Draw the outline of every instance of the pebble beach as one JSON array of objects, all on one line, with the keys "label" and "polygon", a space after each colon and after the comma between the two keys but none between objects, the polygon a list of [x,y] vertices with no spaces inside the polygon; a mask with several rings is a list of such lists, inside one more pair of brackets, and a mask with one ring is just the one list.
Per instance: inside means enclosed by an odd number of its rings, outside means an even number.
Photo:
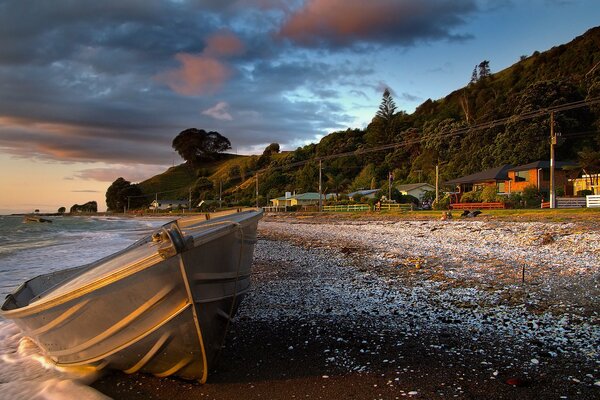
[{"label": "pebble beach", "polygon": [[497,221],[492,218],[455,219],[450,221],[393,219],[296,217],[272,215],[261,220],[253,270],[253,286],[239,309],[218,364],[205,385],[173,379],[109,372],[91,386],[114,399],[174,399],[195,398],[228,399],[352,398],[357,399],[435,398],[488,399],[594,399],[600,396],[600,230],[590,223]]}]

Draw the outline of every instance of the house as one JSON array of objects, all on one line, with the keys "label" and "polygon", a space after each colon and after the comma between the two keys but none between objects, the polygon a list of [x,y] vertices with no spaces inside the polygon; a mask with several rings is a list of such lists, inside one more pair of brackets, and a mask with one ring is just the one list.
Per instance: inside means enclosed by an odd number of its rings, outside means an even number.
[{"label": "house", "polygon": [[[318,205],[319,201],[319,193],[314,192],[310,192],[299,194],[292,195],[288,191],[285,196],[277,198],[271,200],[273,207],[305,206],[306,205]],[[325,195],[321,194],[321,197],[324,201]]]},{"label": "house", "polygon": [[[452,185],[458,188],[457,193],[459,196],[463,193],[473,191],[481,190],[486,187],[491,186],[495,186],[499,194],[507,194],[521,192],[528,186],[534,185],[541,192],[549,193],[549,186],[550,165],[549,161],[537,161],[531,163],[519,166],[513,166],[509,164],[487,170],[445,182],[444,185]],[[577,171],[572,169],[577,165],[571,162],[556,162],[555,167],[555,186],[557,189],[562,188],[565,195],[573,195],[573,186],[569,184],[569,178]]]},{"label": "house", "polygon": [[382,189],[370,189],[368,190],[360,190],[353,192],[349,193],[348,196],[351,200],[355,195],[359,195],[361,198],[364,197],[371,199],[377,198],[376,197],[377,193]]},{"label": "house", "polygon": [[455,186],[459,194],[467,192],[481,190],[488,186],[495,186],[500,194],[505,192],[505,185],[508,179],[508,171],[514,167],[509,164],[505,165],[462,177],[454,179],[444,182],[444,185]]},{"label": "house", "polygon": [[415,183],[413,184],[404,184],[396,185],[395,188],[403,195],[409,195],[414,197],[422,201],[422,196],[427,192],[435,191],[435,187],[433,185],[426,183]]},{"label": "house", "polygon": [[158,209],[161,210],[169,210],[181,208],[188,208],[189,204],[188,201],[174,200],[168,200],[154,200],[149,207],[149,209],[154,210]]},{"label": "house", "polygon": [[580,192],[586,190],[592,191],[594,195],[595,194],[600,194],[600,174],[584,174],[580,176],[582,177],[575,178],[571,180],[573,187],[573,192],[576,196]]},{"label": "house", "polygon": [[[550,161],[537,161],[531,163],[511,168],[508,172],[508,178],[505,183],[503,192],[507,193],[522,192],[526,186],[535,186],[540,192],[549,193],[550,187]],[[578,164],[571,162],[559,162],[555,162],[555,187],[557,190],[562,189],[564,195],[573,195],[573,185],[569,182],[569,178],[574,178],[579,171],[575,168]]]}]

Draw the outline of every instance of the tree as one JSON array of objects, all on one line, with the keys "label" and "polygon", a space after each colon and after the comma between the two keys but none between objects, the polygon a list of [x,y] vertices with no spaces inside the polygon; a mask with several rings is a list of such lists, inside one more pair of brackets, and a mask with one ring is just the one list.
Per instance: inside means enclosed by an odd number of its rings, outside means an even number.
[{"label": "tree", "polygon": [[387,124],[392,118],[396,109],[397,108],[388,88],[386,88],[383,94],[382,102],[379,107],[379,111],[375,114],[379,117],[383,119]]},{"label": "tree", "polygon": [[477,65],[476,65],[473,70],[470,82],[470,84],[473,84],[477,82],[479,78],[478,79]]},{"label": "tree", "polygon": [[201,129],[191,128],[179,133],[174,139],[171,146],[176,150],[183,159],[193,165],[203,161],[215,159],[219,153],[231,148],[231,142],[219,133],[214,131],[208,132]]},{"label": "tree", "polygon": [[60,214],[64,214],[66,212],[66,208],[65,207],[61,207],[58,209],[58,213]]},{"label": "tree", "polygon": [[121,211],[126,207],[136,208],[143,205],[144,199],[140,196],[144,195],[138,185],[132,184],[120,176],[117,180],[115,180],[107,190],[106,195],[106,200],[108,211]]},{"label": "tree", "polygon": [[478,65],[479,71],[479,80],[489,77],[491,73],[488,60],[484,60]]}]

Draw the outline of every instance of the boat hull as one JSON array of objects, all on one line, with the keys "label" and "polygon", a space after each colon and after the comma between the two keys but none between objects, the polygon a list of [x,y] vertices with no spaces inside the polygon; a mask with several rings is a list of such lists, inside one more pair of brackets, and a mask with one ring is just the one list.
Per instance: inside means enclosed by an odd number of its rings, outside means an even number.
[{"label": "boat hull", "polygon": [[[1,315],[14,321],[56,364],[64,366],[90,366],[98,369],[107,368],[119,369],[128,373],[145,372],[161,376],[175,375],[187,379],[206,380],[209,369],[213,366],[226,334],[229,323],[250,285],[250,274],[258,221],[262,214],[254,211],[203,221],[181,221],[165,229],[162,242],[157,243],[155,235],[139,242],[132,249],[126,250],[92,265],[64,272],[59,283],[54,282],[51,277],[38,277],[18,289],[3,305]],[[121,259],[131,261],[126,267],[118,265]],[[48,288],[37,281],[46,279]],[[110,271],[111,263],[120,266]],[[30,297],[28,305],[22,304]]]}]

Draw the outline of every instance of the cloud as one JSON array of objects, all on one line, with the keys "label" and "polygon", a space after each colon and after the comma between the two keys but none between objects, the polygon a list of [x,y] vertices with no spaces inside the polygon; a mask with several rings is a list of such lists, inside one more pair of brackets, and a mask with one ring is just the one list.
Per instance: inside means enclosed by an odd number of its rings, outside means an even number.
[{"label": "cloud", "polygon": [[176,55],[176,59],[181,63],[181,68],[170,70],[156,76],[158,81],[166,83],[171,89],[180,94],[190,96],[194,96],[214,93],[222,86],[231,73],[228,67],[216,59],[204,56],[195,56],[191,54],[180,53]]},{"label": "cloud", "polygon": [[119,176],[131,182],[139,182],[165,171],[166,166],[162,165],[118,165],[120,166],[84,169],[80,171],[71,178],[104,182],[114,182]]},{"label": "cloud", "polygon": [[80,190],[73,190],[70,192],[77,193],[100,193],[100,191],[96,190],[87,190],[84,189]]},{"label": "cloud", "polygon": [[201,114],[209,116],[217,120],[226,121],[230,121],[234,119],[228,111],[229,106],[227,102],[220,101],[214,106],[201,112],[203,113]]},{"label": "cloud", "polygon": [[244,46],[240,39],[232,33],[228,31],[223,31],[207,38],[206,43],[206,48],[203,53],[208,56],[219,57],[225,57],[239,55],[244,52]]},{"label": "cloud", "polygon": [[279,37],[288,39],[299,45],[307,47],[328,47],[332,48],[351,47],[360,44],[389,44],[399,46],[413,46],[417,41],[432,40],[467,40],[469,35],[452,33],[452,29],[465,24],[464,18],[478,9],[474,0],[456,0],[452,1],[440,0],[375,0],[366,3],[362,0],[307,0],[304,6],[289,16],[278,33]]}]

